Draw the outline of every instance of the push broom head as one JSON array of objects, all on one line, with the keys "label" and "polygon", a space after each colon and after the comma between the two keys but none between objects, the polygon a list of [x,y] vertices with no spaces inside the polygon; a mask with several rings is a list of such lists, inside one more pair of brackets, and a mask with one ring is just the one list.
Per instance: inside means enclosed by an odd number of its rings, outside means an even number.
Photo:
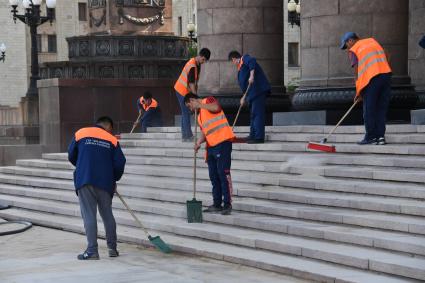
[{"label": "push broom head", "polygon": [[333,145],[328,145],[321,143],[319,143],[309,142],[308,147],[309,149],[321,151],[333,153],[336,152],[335,146]]},{"label": "push broom head", "polygon": [[171,253],[172,251],[172,249],[158,236],[154,236],[156,237],[149,236],[148,238],[151,243],[162,252],[165,253]]}]

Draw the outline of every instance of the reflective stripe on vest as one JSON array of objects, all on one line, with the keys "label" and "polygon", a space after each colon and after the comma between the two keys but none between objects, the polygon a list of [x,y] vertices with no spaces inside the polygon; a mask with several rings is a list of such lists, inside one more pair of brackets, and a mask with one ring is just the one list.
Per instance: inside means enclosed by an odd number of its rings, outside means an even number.
[{"label": "reflective stripe on vest", "polygon": [[107,141],[111,143],[116,147],[118,143],[118,142],[117,138],[112,135],[105,130],[97,127],[86,127],[88,128],[83,128],[79,130],[75,133],[75,139],[77,142],[82,139],[87,138],[94,138],[103,140]]},{"label": "reflective stripe on vest", "polygon": [[158,106],[158,104],[156,100],[152,98],[151,100],[151,104],[147,105],[146,104],[146,103],[143,96],[142,96],[139,101],[140,105],[143,107],[144,111],[148,111],[151,108],[157,108]]},{"label": "reflective stripe on vest", "polygon": [[356,83],[356,96],[360,95],[362,90],[368,85],[372,78],[380,74],[390,73],[391,69],[389,65],[386,57],[385,52],[382,47],[375,39],[371,38],[360,40],[349,50],[357,56],[358,60],[358,77]]},{"label": "reflective stripe on vest", "polygon": [[191,58],[186,64],[183,69],[179,77],[174,86],[174,88],[177,92],[183,96],[184,96],[190,92],[188,80],[189,73],[192,68],[195,68],[195,83],[199,82],[198,81],[198,67],[196,63],[196,59],[195,58]]},{"label": "reflective stripe on vest", "polygon": [[[223,111],[216,113],[212,113],[205,109],[200,109],[200,114],[199,112],[198,119],[199,125],[201,125],[201,129],[204,134],[206,138],[207,144],[209,146],[215,146],[225,141],[231,140],[235,137],[233,132],[231,128],[228,123],[227,119]],[[207,99],[203,99],[201,103],[206,104]]]},{"label": "reflective stripe on vest", "polygon": [[243,61],[243,57],[241,57],[240,60],[240,62],[238,66],[238,71],[240,71],[241,67],[242,69]]}]

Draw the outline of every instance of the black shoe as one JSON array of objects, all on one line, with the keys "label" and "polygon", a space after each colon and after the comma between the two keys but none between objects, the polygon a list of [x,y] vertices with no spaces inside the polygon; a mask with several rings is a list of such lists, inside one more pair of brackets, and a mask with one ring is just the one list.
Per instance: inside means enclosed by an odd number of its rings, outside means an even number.
[{"label": "black shoe", "polygon": [[377,143],[377,140],[375,139],[367,139],[369,140],[364,139],[356,143],[359,145],[375,144]]},{"label": "black shoe", "polygon": [[385,138],[383,137],[381,137],[377,139],[376,144],[377,145],[385,145],[386,143]]},{"label": "black shoe", "polygon": [[99,260],[99,254],[97,253],[90,253],[86,251],[83,253],[78,255],[77,258],[79,260]]},{"label": "black shoe", "polygon": [[212,213],[221,212],[223,209],[223,207],[219,206],[220,207],[212,205],[210,206],[208,206],[205,210],[204,208],[203,212]]},{"label": "black shoe", "polygon": [[110,249],[112,248],[108,249],[109,258],[110,257],[118,257],[119,255],[119,251],[118,253],[117,249]]},{"label": "black shoe", "polygon": [[229,206],[225,206],[221,212],[222,215],[230,215],[232,211],[232,207],[230,204]]},{"label": "black shoe", "polygon": [[264,143],[264,139],[250,139],[246,141],[248,142],[246,143],[251,144],[262,144]]}]

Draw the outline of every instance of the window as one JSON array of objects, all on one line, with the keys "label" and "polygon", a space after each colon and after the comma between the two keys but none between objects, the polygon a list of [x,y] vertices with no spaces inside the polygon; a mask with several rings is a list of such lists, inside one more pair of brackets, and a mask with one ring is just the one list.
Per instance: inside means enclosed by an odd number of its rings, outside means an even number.
[{"label": "window", "polygon": [[85,3],[78,3],[78,9],[79,21],[87,21],[87,4]]},{"label": "window", "polygon": [[183,28],[182,17],[178,17],[178,35],[181,36],[182,36],[183,32]]},{"label": "window", "polygon": [[56,53],[57,51],[57,40],[56,35],[48,35],[48,52],[51,53]]},{"label": "window", "polygon": [[37,50],[38,52],[42,52],[42,36],[41,34],[37,34],[36,36],[37,44]]},{"label": "window", "polygon": [[56,19],[56,15],[55,10],[56,12],[55,8],[51,9],[50,9],[46,7],[47,13],[46,11],[46,15],[50,15],[49,16],[51,15],[53,21],[54,20]]},{"label": "window", "polygon": [[299,67],[299,43],[288,43],[288,66],[291,67]]}]

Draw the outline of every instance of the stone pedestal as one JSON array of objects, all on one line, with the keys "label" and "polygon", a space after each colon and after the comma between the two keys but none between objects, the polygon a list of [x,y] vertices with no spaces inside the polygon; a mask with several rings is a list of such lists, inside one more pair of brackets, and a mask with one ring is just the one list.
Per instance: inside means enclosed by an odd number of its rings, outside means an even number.
[{"label": "stone pedestal", "polygon": [[357,0],[327,0],[321,1],[320,5],[314,0],[303,0],[302,5],[301,36],[301,60],[302,76],[299,89],[293,100],[294,109],[310,110],[341,109],[350,105],[355,94],[353,70],[350,65],[347,52],[339,48],[341,36],[348,31],[356,32],[362,38],[373,37],[379,41],[390,55],[390,60],[393,71],[393,83],[394,87],[392,105],[408,109],[413,108],[418,100],[408,76],[407,52],[408,42],[408,1],[388,0],[361,1]]},{"label": "stone pedestal", "polygon": [[[149,90],[158,102],[161,109],[164,126],[174,126],[174,116],[180,112],[173,88],[174,80],[167,79],[147,80],[113,79],[107,80],[95,79],[89,80],[67,79],[48,79],[38,81],[40,100],[40,143],[44,146],[58,152],[65,151],[74,133],[80,128],[93,125],[98,117],[106,115],[111,117],[114,121],[114,133],[117,134],[129,132],[138,115],[136,101],[144,92]],[[140,131],[139,126],[135,132]]]}]

